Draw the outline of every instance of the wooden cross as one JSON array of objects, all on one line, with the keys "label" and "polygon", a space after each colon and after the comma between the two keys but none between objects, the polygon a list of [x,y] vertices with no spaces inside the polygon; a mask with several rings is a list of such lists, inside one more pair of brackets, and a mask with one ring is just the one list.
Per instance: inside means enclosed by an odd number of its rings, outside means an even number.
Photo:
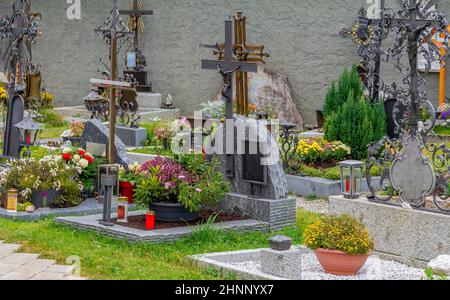
[{"label": "wooden cross", "polygon": [[134,39],[134,46],[135,50],[139,49],[139,37],[143,32],[145,27],[143,22],[142,17],[146,15],[153,15],[153,10],[143,10],[143,0],[133,0],[130,4],[130,10],[121,10],[118,12],[122,15],[129,15],[128,28],[135,34]]},{"label": "wooden cross", "polygon": [[[264,52],[266,46],[259,44],[247,44],[247,18],[243,15],[242,11],[238,11],[233,18],[234,28],[234,36],[233,55],[237,61],[246,62],[265,63],[264,58],[270,56],[268,53]],[[237,71],[235,80],[236,86],[236,99],[237,113],[243,115],[248,116],[249,112],[248,83],[248,74],[245,72]],[[225,51],[225,44],[219,44],[219,48],[217,54],[219,59],[224,59]]]},{"label": "wooden cross", "polygon": [[[219,45],[210,46],[206,45],[202,45],[203,47],[216,49],[223,52],[223,59],[215,60],[202,60],[202,69],[211,70],[217,70],[222,75],[224,87],[222,93],[224,99],[226,104],[226,120],[234,120],[233,103],[233,88],[232,84],[234,72],[257,72],[257,63],[250,63],[243,61],[237,61],[233,59],[233,21],[228,19],[225,23],[225,43],[221,51]],[[234,154],[227,153],[226,158],[226,176],[232,178],[234,177]]]},{"label": "wooden cross", "polygon": [[[128,32],[126,27],[122,22],[119,11],[117,7],[117,0],[113,0],[113,7],[110,16],[104,25],[108,24],[109,28],[102,28],[102,26],[95,30],[97,32],[102,34],[104,39],[110,42],[110,58],[111,62],[110,71],[110,80],[112,83],[116,82],[117,76],[117,40],[135,34],[132,32]],[[111,165],[115,163],[115,137],[116,115],[116,91],[119,85],[115,84],[109,84],[110,92],[110,114],[109,143],[108,160]]]}]

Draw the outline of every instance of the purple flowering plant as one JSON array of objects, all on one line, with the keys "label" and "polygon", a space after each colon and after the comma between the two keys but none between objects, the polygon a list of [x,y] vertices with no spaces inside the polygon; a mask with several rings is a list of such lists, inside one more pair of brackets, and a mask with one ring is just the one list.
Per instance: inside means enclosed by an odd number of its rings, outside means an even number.
[{"label": "purple flowering plant", "polygon": [[224,179],[219,171],[219,165],[215,162],[207,162],[202,160],[202,155],[192,155],[175,158],[158,157],[145,163],[138,169],[139,177],[135,194],[135,202],[141,206],[147,207],[153,202],[176,203],[182,203],[189,211],[198,211],[204,204],[213,204],[223,199],[224,195],[229,191],[229,185]]}]

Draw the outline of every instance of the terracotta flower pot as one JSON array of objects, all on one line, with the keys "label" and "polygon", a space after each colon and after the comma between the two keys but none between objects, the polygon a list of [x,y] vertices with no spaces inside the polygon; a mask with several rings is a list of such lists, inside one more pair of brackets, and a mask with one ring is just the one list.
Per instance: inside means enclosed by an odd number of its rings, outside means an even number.
[{"label": "terracotta flower pot", "polygon": [[134,199],[134,192],[135,186],[134,186],[129,182],[121,182],[119,183],[120,191],[120,195],[123,197],[127,197],[128,199],[129,204],[132,204]]},{"label": "terracotta flower pot", "polygon": [[324,269],[326,273],[334,275],[345,276],[350,276],[355,275],[359,272],[366,262],[370,254],[364,255],[353,255],[345,253],[341,251],[324,249],[317,249],[315,252],[317,259]]}]

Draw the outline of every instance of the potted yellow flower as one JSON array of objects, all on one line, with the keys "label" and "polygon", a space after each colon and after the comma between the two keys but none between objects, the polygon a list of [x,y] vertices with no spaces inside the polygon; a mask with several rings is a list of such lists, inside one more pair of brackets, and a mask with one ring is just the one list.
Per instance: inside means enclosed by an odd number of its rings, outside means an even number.
[{"label": "potted yellow flower", "polygon": [[373,243],[365,226],[355,218],[348,215],[340,216],[326,216],[317,221],[306,228],[304,233],[305,245],[314,251],[319,262],[327,273],[335,275],[347,276],[356,275],[365,264],[373,248]]}]

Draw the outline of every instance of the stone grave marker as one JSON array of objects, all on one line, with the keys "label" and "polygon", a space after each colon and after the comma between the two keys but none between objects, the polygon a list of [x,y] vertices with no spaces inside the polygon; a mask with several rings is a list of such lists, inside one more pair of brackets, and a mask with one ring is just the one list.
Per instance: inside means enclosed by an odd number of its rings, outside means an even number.
[{"label": "stone grave marker", "polygon": [[[108,127],[98,120],[94,119],[86,122],[84,130],[81,141],[81,147],[86,149],[88,143],[94,143],[107,146],[109,143],[109,131]],[[125,144],[116,136],[115,139],[115,161],[120,164],[124,165],[128,165],[134,162],[127,156],[127,152]]]}]

